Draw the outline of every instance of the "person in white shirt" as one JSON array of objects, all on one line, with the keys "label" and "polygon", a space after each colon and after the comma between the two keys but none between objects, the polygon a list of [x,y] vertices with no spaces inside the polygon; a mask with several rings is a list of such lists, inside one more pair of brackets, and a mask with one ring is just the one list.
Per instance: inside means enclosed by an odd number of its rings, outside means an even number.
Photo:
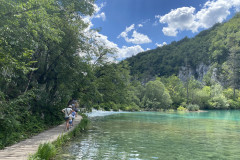
[{"label": "person in white shirt", "polygon": [[65,113],[65,119],[66,123],[65,127],[65,131],[68,130],[69,130],[69,124],[70,116],[73,110],[72,111],[72,106],[70,105],[67,107],[69,108],[65,108],[61,111],[64,113]]}]

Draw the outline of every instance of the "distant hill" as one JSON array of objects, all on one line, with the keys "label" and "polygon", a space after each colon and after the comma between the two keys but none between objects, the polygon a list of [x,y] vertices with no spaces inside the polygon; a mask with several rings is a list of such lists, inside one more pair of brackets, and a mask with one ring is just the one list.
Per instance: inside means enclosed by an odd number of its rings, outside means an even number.
[{"label": "distant hill", "polygon": [[232,19],[227,22],[220,24],[216,24],[211,28],[207,30],[201,32],[193,38],[186,37],[181,40],[177,42],[175,41],[168,45],[151,50],[140,53],[125,60],[129,62],[131,74],[141,80],[147,81],[157,76],[169,76],[173,74],[178,75],[182,69],[188,67],[192,70],[191,74],[197,78],[201,75],[196,71],[199,65],[203,64],[206,66],[212,66],[213,64],[217,64],[217,66],[221,66],[227,59],[229,46],[223,43],[230,34],[240,33],[240,15],[238,12]]}]

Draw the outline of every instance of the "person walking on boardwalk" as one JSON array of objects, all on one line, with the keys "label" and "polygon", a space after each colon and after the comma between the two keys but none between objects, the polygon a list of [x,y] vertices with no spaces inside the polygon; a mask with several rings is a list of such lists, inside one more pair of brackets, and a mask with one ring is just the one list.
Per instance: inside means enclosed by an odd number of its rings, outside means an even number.
[{"label": "person walking on boardwalk", "polygon": [[71,118],[72,116],[72,124],[71,122],[70,126],[73,126],[73,122],[75,118],[76,114],[76,111],[73,109],[71,116],[72,114]]},{"label": "person walking on boardwalk", "polygon": [[68,105],[68,108],[64,108],[62,111],[64,114],[65,112],[65,119],[66,123],[65,127],[65,131],[68,130],[69,130],[69,126],[70,114],[71,114],[73,110],[72,109],[72,105]]}]

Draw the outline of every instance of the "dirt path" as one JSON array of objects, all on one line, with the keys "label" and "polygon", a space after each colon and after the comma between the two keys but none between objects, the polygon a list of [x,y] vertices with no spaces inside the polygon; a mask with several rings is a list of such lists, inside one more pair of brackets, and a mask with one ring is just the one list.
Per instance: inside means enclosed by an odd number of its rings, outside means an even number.
[{"label": "dirt path", "polygon": [[[68,132],[64,132],[65,124],[65,123],[62,124],[56,127],[43,132],[38,135],[32,137],[16,144],[9,147],[7,147],[3,150],[0,150],[0,160],[27,160],[27,159],[30,154],[34,154],[37,151],[38,147],[41,143],[50,142],[51,142],[57,139],[58,136],[62,134],[66,134]],[[82,117],[81,116],[77,116],[74,121],[74,126],[78,126],[76,125],[80,123]],[[70,129],[71,131],[74,127]]]}]

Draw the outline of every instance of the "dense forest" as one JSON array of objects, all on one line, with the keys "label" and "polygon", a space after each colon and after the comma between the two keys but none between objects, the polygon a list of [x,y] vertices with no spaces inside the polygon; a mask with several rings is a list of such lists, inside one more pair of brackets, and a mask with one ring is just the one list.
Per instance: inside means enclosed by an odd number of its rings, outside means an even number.
[{"label": "dense forest", "polygon": [[[130,73],[134,81],[140,81],[143,86],[147,86],[149,82],[161,81],[166,90],[170,95],[171,104],[168,108],[176,109],[180,106],[181,109],[191,108],[198,109],[235,109],[240,108],[239,86],[240,82],[240,15],[238,12],[232,19],[224,23],[215,25],[209,29],[201,32],[193,38],[185,38],[177,42],[173,42],[168,45],[144,52],[138,54],[125,60],[129,63]],[[149,107],[152,108],[164,108],[157,104],[155,107]],[[141,107],[147,107],[145,102]],[[152,98],[151,103],[155,103]]]},{"label": "dense forest", "polygon": [[[192,39],[186,38],[178,42],[139,54],[117,64],[108,62],[106,57],[110,54],[114,54],[115,50],[98,43],[94,36],[89,36],[94,30],[87,30],[89,24],[84,22],[83,17],[93,15],[95,11],[94,0],[85,1],[73,0],[2,0],[0,4],[0,84],[0,149],[40,132],[52,126],[62,123],[63,117],[61,110],[66,107],[68,102],[73,99],[78,100],[80,107],[110,110],[125,110],[129,111],[148,110],[164,110],[173,109],[184,110],[213,109],[240,109],[239,77],[240,33],[240,15],[238,14],[228,22],[216,25],[212,28],[202,32]],[[208,66],[208,71],[202,80],[198,81],[198,73],[190,72],[202,63]],[[186,73],[194,73],[185,75],[185,80],[180,79],[177,75],[184,66]]]},{"label": "dense forest", "polygon": [[[106,55],[112,53],[112,50],[99,45],[94,38],[89,33],[94,31],[87,30],[88,24],[83,21],[83,17],[94,15],[95,9],[94,0],[83,1],[75,0],[2,0],[0,4],[0,13],[1,17],[0,26],[0,148],[9,145],[26,138],[52,126],[62,123],[63,116],[60,110],[66,107],[69,101],[73,99],[79,100],[80,107],[90,107],[94,104],[99,104],[105,101],[109,101],[114,98],[117,103],[123,103],[121,98],[117,98],[116,94],[122,95],[126,88],[121,89],[125,83],[121,83],[124,77],[118,74],[124,74],[125,70],[119,66],[109,65],[106,60]],[[107,84],[110,77],[106,76],[112,72],[111,76],[115,76],[117,85]],[[116,88],[121,88],[115,93]],[[106,91],[111,89],[111,93]]]},{"label": "dense forest", "polygon": [[[205,30],[201,32],[193,38],[186,37],[178,42],[175,41],[168,45],[144,52],[138,54],[138,55],[131,57],[126,60],[131,67],[131,74],[139,79],[148,81],[157,76],[170,76],[174,74],[178,75],[180,70],[182,70],[182,67],[186,67],[194,71],[191,75],[198,79],[199,74],[195,71],[198,66],[202,64],[209,66],[215,66],[212,68],[217,68],[219,72],[223,66],[222,65],[228,61],[230,57],[231,53],[238,51],[239,43],[239,28],[240,14],[238,13],[228,22],[221,24],[215,24],[211,29]],[[222,82],[223,82],[223,79],[218,79]]]}]

